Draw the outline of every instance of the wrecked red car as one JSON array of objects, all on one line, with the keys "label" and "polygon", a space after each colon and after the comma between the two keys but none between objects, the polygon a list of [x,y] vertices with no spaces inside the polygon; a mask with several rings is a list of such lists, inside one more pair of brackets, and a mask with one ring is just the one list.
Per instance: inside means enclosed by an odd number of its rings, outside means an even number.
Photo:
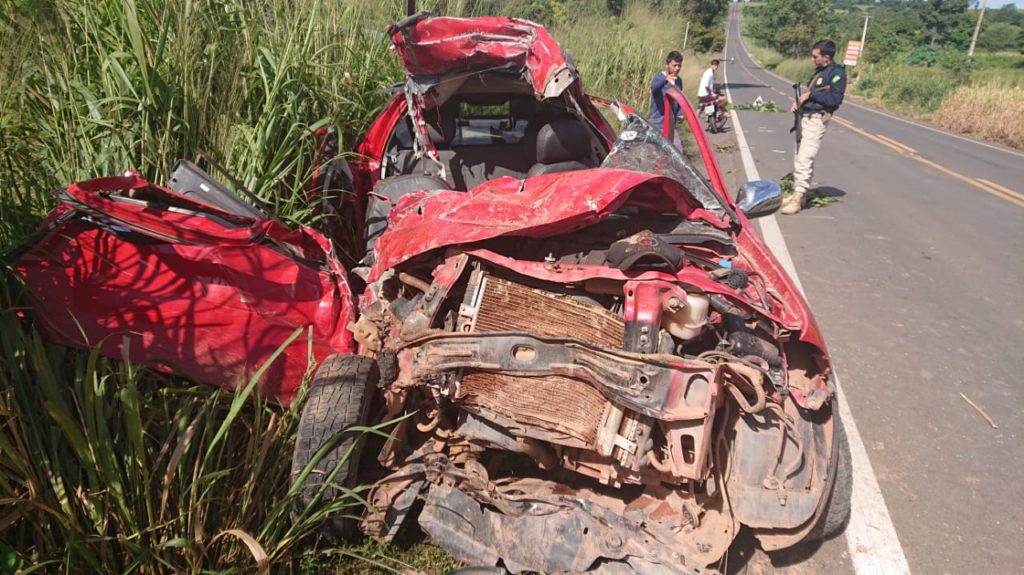
[{"label": "wrecked red car", "polygon": [[[296,472],[331,434],[349,425],[400,419],[382,445],[354,449],[339,476],[374,478],[360,530],[387,541],[415,514],[423,531],[461,561],[519,572],[715,573],[741,525],[749,526],[768,551],[837,532],[849,508],[849,467],[827,352],[807,305],[752,229],[749,219],[778,209],[781,192],[773,182],[748,182],[731,201],[692,107],[677,93],[697,150],[689,159],[643,119],[620,108],[624,128],[618,138],[582,86],[574,67],[541,27],[509,18],[453,19],[418,16],[393,27],[393,42],[406,64],[408,77],[360,147],[364,160],[352,169],[357,182],[375,187],[366,204],[364,291],[354,332],[361,354],[333,356],[322,368],[306,413],[307,436],[296,455]],[[320,469],[326,475],[340,460],[340,448]]]},{"label": "wrecked red car", "polygon": [[[372,484],[364,510],[337,518],[330,527],[342,537],[358,530],[385,541],[412,520],[462,562],[519,572],[717,573],[741,525],[749,527],[768,551],[836,533],[849,513],[850,470],[827,350],[805,302],[753,230],[749,219],[777,210],[782,192],[774,182],[747,182],[731,200],[693,108],[676,92],[695,151],[685,155],[631,110],[587,96],[574,65],[542,26],[511,18],[430,18],[421,13],[392,27],[393,42],[409,74],[366,136],[350,173],[356,201],[337,208],[354,218],[361,237],[333,239],[366,255],[350,276],[342,269],[331,242],[311,229],[288,230],[189,165],[166,189],[132,175],[73,184],[18,267],[36,296],[35,313],[49,338],[72,346],[103,344],[103,353],[164,365],[204,382],[230,386],[259,374],[260,391],[287,403],[310,362],[320,363],[303,412],[293,466],[307,502],[330,496],[351,483]],[[350,433],[324,454],[325,445],[349,426],[395,421],[383,442]],[[623,127],[617,137],[598,106],[618,114]]]}]

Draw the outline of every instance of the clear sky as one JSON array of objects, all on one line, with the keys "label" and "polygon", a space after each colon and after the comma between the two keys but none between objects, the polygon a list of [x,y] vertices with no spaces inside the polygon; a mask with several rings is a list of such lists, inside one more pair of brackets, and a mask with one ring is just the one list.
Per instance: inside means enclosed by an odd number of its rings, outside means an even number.
[{"label": "clear sky", "polygon": [[[987,4],[987,8],[998,8],[1008,4],[1012,4],[1016,5],[1018,9],[1024,7],[1024,1],[1020,0],[989,0]],[[980,7],[980,0],[978,0],[979,4]]]}]

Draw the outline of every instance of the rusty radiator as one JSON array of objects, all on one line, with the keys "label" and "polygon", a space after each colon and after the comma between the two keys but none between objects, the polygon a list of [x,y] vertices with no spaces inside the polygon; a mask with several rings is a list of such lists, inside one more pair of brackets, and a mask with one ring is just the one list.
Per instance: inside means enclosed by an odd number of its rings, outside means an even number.
[{"label": "rusty radiator", "polygon": [[[460,331],[482,332],[519,331],[547,337],[568,337],[613,348],[621,348],[624,336],[624,322],[620,317],[597,305],[583,302],[566,295],[547,292],[477,272],[473,277],[462,312]],[[497,373],[471,372],[463,375],[458,396],[468,408],[481,407],[514,420],[520,424],[538,427],[563,434],[589,446],[594,445],[599,429],[611,406],[601,393],[583,381],[561,376],[523,377]]]}]

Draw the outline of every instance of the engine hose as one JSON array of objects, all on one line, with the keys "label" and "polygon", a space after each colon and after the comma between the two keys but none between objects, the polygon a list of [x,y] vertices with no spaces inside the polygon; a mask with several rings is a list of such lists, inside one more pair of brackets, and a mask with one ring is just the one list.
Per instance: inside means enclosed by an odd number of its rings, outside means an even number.
[{"label": "engine hose", "polygon": [[655,453],[655,450],[651,450],[646,453],[649,464],[658,471],[664,473],[671,474],[671,465],[667,463],[660,461]]},{"label": "engine hose", "polygon": [[728,348],[730,352],[738,356],[743,356],[752,355],[764,359],[770,367],[778,369],[782,367],[782,359],[776,347],[766,340],[752,333],[737,331],[728,334]]},{"label": "engine hose", "polygon": [[711,294],[709,297],[710,306],[721,315],[726,316],[735,315],[742,321],[747,321],[751,319],[751,314],[742,308],[730,302],[722,296],[717,294]]},{"label": "engine hose", "polygon": [[417,430],[423,433],[428,433],[432,431],[437,428],[441,421],[441,414],[439,410],[436,415],[430,420],[424,423],[417,422],[415,425]]},{"label": "engine hose", "polygon": [[[726,388],[737,402],[743,411],[750,413],[758,413],[766,407],[767,399],[763,383],[763,373],[759,370],[745,365],[734,363],[727,363],[722,366],[732,375],[726,383]],[[736,380],[743,380],[750,386],[756,397],[756,401],[752,404],[737,386]]]},{"label": "engine hose", "polygon": [[781,437],[779,447],[779,454],[775,465],[771,474],[772,477],[777,477],[778,466],[782,461],[782,451],[784,446],[787,429],[790,432],[791,438],[795,445],[797,450],[797,456],[783,471],[782,480],[791,477],[796,470],[802,465],[804,457],[804,450],[802,442],[789,415],[785,413],[781,405],[772,403],[768,407],[780,418],[780,431]]},{"label": "engine hose", "polygon": [[423,293],[427,293],[430,287],[430,284],[423,280],[404,272],[400,272],[398,277],[401,282],[418,290]]}]

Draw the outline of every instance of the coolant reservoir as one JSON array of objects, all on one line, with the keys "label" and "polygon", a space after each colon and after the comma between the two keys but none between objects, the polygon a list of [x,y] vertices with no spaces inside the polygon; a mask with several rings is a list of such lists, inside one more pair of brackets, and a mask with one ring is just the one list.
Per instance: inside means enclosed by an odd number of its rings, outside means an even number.
[{"label": "coolant reservoir", "polygon": [[676,305],[671,305],[675,302],[670,302],[670,307],[664,310],[662,317],[662,327],[678,339],[685,341],[692,339],[698,336],[707,322],[710,299],[706,294],[692,293],[687,295],[685,302],[680,302]]}]

